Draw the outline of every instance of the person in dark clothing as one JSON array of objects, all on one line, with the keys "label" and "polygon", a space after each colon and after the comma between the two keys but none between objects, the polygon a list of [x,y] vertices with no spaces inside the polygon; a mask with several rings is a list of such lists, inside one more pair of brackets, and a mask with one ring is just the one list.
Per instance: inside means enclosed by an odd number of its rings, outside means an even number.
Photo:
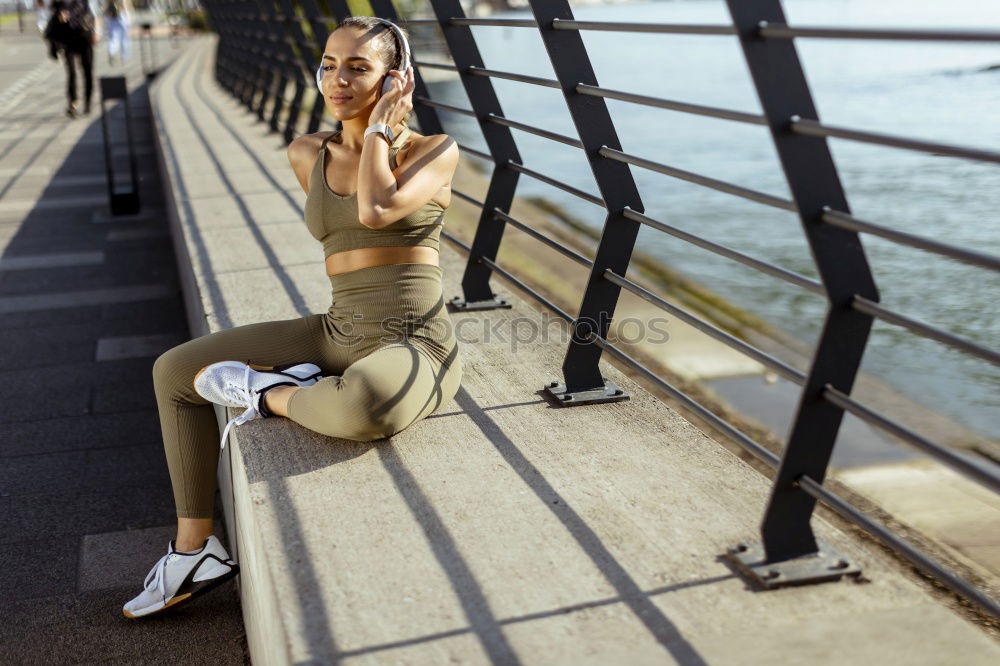
[{"label": "person in dark clothing", "polygon": [[76,117],[77,107],[76,64],[78,60],[84,76],[84,113],[89,114],[93,89],[92,67],[93,63],[93,47],[98,41],[94,16],[85,0],[53,0],[51,16],[44,35],[49,44],[50,57],[57,60],[59,51],[62,51],[67,74],[67,96],[68,102],[66,112],[70,117]]}]

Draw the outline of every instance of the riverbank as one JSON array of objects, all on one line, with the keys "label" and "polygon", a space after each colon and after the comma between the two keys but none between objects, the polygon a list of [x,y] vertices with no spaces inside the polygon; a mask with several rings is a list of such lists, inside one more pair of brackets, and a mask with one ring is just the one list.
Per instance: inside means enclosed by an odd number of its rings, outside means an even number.
[{"label": "riverbank", "polygon": [[[841,430],[828,484],[845,498],[927,550],[956,571],[989,589],[1000,590],[1000,540],[995,545],[985,534],[1000,534],[1000,501],[987,500],[976,484],[948,471],[924,473],[926,461],[907,446],[847,415]],[[620,347],[666,381],[773,452],[781,453],[785,431],[774,425],[793,416],[800,387],[778,377],[757,362],[638,297],[622,291],[611,332]],[[798,369],[808,371],[811,355],[809,347],[659,262],[637,248],[626,276],[659,296]],[[589,273],[584,266],[549,248],[519,229],[507,226],[496,262],[567,313],[577,312]],[[979,456],[998,458],[998,445],[953,420],[913,402],[877,378],[861,372],[852,393],[872,408],[904,423],[938,443]],[[596,232],[546,200],[517,198],[510,215],[535,230],[592,259],[600,237]],[[634,371],[618,367],[723,445],[755,465],[766,477],[772,474],[693,411]],[[472,243],[480,209],[454,196],[445,228],[466,243]],[[463,157],[453,187],[482,201],[489,182],[479,160]],[[635,341],[637,324],[650,331],[654,317],[667,329],[666,341],[650,335]],[[932,515],[925,507],[938,501],[952,503],[952,512]],[[497,276],[493,286],[516,292],[516,288]],[[925,499],[921,507],[905,501],[914,492]],[[853,530],[831,512],[820,509],[824,517]],[[856,475],[856,470],[880,470],[881,474]],[[619,326],[628,320],[629,332]]]}]

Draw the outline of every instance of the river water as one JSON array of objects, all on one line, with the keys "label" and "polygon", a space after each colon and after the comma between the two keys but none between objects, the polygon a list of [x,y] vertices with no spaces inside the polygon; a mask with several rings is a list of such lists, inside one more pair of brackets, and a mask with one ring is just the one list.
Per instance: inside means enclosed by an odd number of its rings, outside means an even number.
[{"label": "river water", "polygon": [[[796,44],[821,122],[1000,151],[1000,43],[796,39]],[[1000,253],[1000,175],[997,165],[832,139],[828,141],[852,213],[862,219],[996,255]],[[665,35],[582,31],[600,86],[759,114],[761,109],[738,42],[731,36]],[[788,199],[790,194],[767,128],[608,100],[623,151]],[[993,348],[1000,346],[1000,275],[864,234],[861,238],[884,306]],[[992,438],[1000,431],[1000,369],[895,326],[875,322],[861,370],[882,378],[914,400],[945,413]],[[798,218],[792,214],[635,167],[631,168],[649,216],[818,280]],[[664,234],[642,227],[638,246],[732,302],[811,345],[817,341],[826,309],[826,299]],[[1000,30],[1000,0],[950,0],[946,3],[905,0],[784,0],[783,7],[791,25]],[[555,79],[538,32],[530,28],[473,27],[486,67]],[[573,8],[577,19],[647,22],[729,24],[725,3],[720,0],[680,0]],[[577,136],[560,91],[493,78],[505,116],[563,134]],[[513,129],[524,165],[598,195],[599,191],[580,150]],[[603,226],[604,209],[522,175],[517,195],[543,195],[594,228]],[[445,130],[467,145],[485,149],[478,126],[469,118],[442,111]],[[458,81],[432,84],[433,98],[468,108],[468,99]],[[528,10],[503,15],[531,18]]]}]

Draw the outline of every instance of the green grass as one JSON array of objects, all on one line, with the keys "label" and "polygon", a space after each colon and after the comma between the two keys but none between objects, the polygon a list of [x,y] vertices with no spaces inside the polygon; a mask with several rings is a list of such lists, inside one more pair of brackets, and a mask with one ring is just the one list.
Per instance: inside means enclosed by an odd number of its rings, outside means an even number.
[{"label": "green grass", "polygon": [[[12,26],[16,31],[18,19],[16,12],[0,14],[0,26],[2,26],[4,32],[9,32]],[[23,23],[25,33],[32,32],[36,32],[35,21],[36,23],[36,15],[33,9],[23,11]]]}]

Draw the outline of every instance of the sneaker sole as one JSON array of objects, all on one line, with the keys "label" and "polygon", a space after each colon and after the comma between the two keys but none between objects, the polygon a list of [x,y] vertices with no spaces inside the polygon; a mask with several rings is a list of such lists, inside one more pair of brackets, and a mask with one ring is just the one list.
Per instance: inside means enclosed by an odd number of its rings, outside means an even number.
[{"label": "sneaker sole", "polygon": [[195,583],[194,589],[181,595],[176,596],[166,603],[164,607],[152,612],[136,615],[123,608],[123,614],[126,618],[133,619],[139,619],[157,615],[182,604],[193,598],[202,596],[232,578],[239,573],[239,564],[232,563],[230,571],[212,579]]}]

